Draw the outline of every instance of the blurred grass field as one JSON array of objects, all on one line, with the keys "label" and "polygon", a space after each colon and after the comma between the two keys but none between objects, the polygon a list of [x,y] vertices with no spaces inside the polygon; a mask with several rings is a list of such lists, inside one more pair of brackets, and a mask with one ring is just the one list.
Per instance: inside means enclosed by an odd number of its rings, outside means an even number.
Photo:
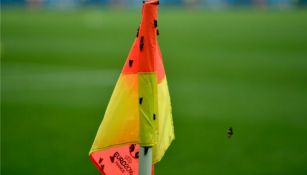
[{"label": "blurred grass field", "polygon": [[[219,12],[181,9],[167,9],[161,6],[159,18],[160,33],[159,40],[166,68],[172,100],[176,139],[161,162],[156,165],[156,175],[167,175],[207,174],[216,175],[264,175],[269,174],[288,175],[307,175],[307,33],[307,10],[274,11],[260,10],[236,10]],[[1,109],[1,174],[6,175],[36,175],[73,174],[78,175],[99,174],[88,158],[88,153],[116,81],[135,36],[140,17],[140,10],[100,9],[90,9],[66,11],[2,9],[1,74],[2,98]],[[233,139],[226,138],[226,129],[231,126],[235,129]]]}]

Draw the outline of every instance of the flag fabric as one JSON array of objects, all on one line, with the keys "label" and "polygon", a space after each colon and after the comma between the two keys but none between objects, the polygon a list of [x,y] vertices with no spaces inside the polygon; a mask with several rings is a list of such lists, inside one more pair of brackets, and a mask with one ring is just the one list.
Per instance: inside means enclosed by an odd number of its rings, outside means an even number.
[{"label": "flag fabric", "polygon": [[143,2],[142,13],[142,18],[136,37],[111,97],[102,122],[99,128],[95,139],[90,151],[90,158],[97,167],[100,172],[107,175],[116,174],[138,175],[139,146],[153,147],[153,155],[152,160],[153,164],[161,160],[164,154],[174,139],[174,132],[171,105],[167,82],[164,69],[162,57],[158,43],[157,38],[159,34],[157,18],[157,14],[159,1],[155,0]]}]

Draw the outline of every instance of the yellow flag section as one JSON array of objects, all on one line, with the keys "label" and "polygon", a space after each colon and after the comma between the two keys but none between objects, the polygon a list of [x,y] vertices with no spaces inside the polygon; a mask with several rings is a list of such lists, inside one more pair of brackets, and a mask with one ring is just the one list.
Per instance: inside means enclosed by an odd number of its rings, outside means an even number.
[{"label": "yellow flag section", "polygon": [[129,175],[138,174],[138,155],[140,146],[151,146],[153,149],[153,163],[160,161],[174,138],[174,132],[171,108],[170,98],[161,54],[157,39],[159,33],[157,20],[158,0],[148,1],[143,4],[141,24],[138,29],[137,36],[133,44],[110,100],[102,122],[99,128],[90,152],[90,157],[102,175],[117,174],[125,174]]}]

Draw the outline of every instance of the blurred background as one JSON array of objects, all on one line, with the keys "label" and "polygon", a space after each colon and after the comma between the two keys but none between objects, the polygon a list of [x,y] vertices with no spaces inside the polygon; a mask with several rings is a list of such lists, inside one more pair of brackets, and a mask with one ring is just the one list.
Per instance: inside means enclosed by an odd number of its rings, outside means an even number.
[{"label": "blurred background", "polygon": [[[162,5],[181,6],[193,6],[211,8],[221,8],[238,6],[241,7],[243,6],[248,7],[270,7],[285,8],[305,6],[307,5],[307,0],[164,0],[160,2]],[[139,7],[142,2],[141,0],[1,0],[2,5],[6,6],[7,5],[15,5],[39,8],[43,7],[54,8],[66,8],[90,6],[112,6],[135,7]]]},{"label": "blurred background", "polygon": [[[163,159],[156,166],[156,175],[212,174],[217,175],[264,175],[268,174],[289,175],[307,175],[307,21],[306,0],[161,0],[159,8],[159,41],[163,56],[171,94],[176,138]],[[73,174],[78,175],[99,174],[88,158],[88,153],[116,82],[135,36],[141,16],[141,1],[122,0],[1,0],[1,175],[36,175]],[[234,134],[232,138],[227,139],[226,129],[233,126]]]}]

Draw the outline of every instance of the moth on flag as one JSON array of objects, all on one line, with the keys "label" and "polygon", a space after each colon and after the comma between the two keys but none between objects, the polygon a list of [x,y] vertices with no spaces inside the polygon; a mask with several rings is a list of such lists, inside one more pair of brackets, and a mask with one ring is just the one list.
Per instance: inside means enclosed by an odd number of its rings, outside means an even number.
[{"label": "moth on flag", "polygon": [[170,99],[167,82],[164,69],[162,57],[157,39],[159,32],[158,28],[157,15],[159,1],[155,0],[143,1],[142,14],[142,19],[136,37],[116,85],[108,105],[102,122],[99,128],[95,139],[89,154],[92,161],[103,175],[121,175],[138,175],[138,168],[139,152],[140,146],[145,147],[152,147],[152,164],[156,163],[161,160],[164,154],[174,139],[174,131]]}]

